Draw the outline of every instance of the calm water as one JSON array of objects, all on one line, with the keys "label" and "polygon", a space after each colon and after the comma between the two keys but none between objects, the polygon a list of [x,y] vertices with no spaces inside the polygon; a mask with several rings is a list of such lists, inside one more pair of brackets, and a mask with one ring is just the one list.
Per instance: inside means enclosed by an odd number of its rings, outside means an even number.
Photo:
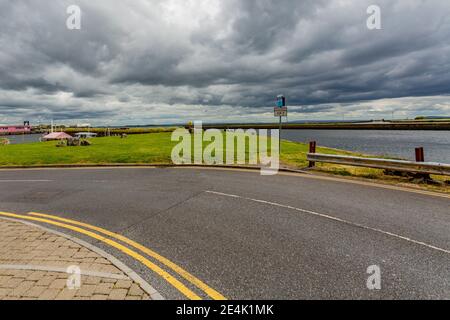
[{"label": "calm water", "polygon": [[415,147],[424,147],[425,153],[425,160],[432,162],[450,163],[450,131],[400,131],[370,130],[283,130],[282,135],[283,139],[300,142],[307,142],[315,140],[319,146],[323,146],[377,155],[382,155],[413,160],[415,160]]},{"label": "calm water", "polygon": [[5,138],[9,139],[11,144],[20,144],[25,143],[38,142],[40,137],[43,135],[39,134],[28,134],[26,135],[16,135],[0,136],[0,138]]}]

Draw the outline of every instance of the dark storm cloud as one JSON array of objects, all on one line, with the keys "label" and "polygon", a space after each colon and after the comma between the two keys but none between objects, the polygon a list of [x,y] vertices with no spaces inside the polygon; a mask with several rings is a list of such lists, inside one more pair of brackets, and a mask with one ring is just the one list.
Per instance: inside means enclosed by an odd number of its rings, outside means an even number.
[{"label": "dark storm cloud", "polygon": [[89,108],[77,106],[60,104],[53,104],[49,103],[45,104],[38,103],[32,104],[28,104],[28,101],[9,101],[5,106],[4,102],[0,101],[0,120],[1,122],[1,117],[15,119],[18,111],[21,115],[20,119],[33,119],[35,123],[42,120],[47,121],[50,119],[57,121],[61,121],[77,119],[89,119],[108,118],[116,115],[116,111],[112,110],[106,110],[100,105],[95,105]]},{"label": "dark storm cloud", "polygon": [[[155,119],[170,119],[209,116],[214,109],[217,117],[233,116],[240,119],[260,115],[270,109],[277,94],[284,93],[296,113],[332,117],[346,108],[356,116],[373,107],[361,102],[391,98],[437,96],[418,105],[406,100],[397,100],[391,104],[405,113],[448,112],[449,104],[445,99],[450,90],[450,5],[447,0],[375,0],[382,10],[382,30],[368,30],[366,26],[366,8],[375,2],[371,0],[338,1],[312,0],[231,0],[227,1],[211,0],[183,1],[171,0],[147,0],[104,1],[68,0],[44,1],[28,0],[14,1],[0,0],[0,122],[20,118],[23,112],[45,106],[45,113],[66,119],[76,119],[109,117],[147,119],[143,114],[152,113]],[[82,8],[82,28],[76,32],[66,29],[66,8],[73,3]],[[390,103],[384,103],[373,112],[382,112]],[[398,101],[408,101],[409,106],[398,105]]]}]

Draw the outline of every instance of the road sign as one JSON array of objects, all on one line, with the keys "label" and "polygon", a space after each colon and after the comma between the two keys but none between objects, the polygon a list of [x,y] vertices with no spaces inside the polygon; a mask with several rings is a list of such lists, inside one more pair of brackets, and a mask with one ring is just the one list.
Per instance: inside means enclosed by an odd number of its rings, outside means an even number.
[{"label": "road sign", "polygon": [[285,96],[281,95],[278,95],[277,98],[277,107],[282,108],[282,107],[286,107],[286,100]]},{"label": "road sign", "polygon": [[287,107],[275,107],[274,110],[274,116],[277,117],[287,117],[288,113],[288,111]]},{"label": "road sign", "polygon": [[288,113],[288,110],[286,104],[286,99],[284,95],[278,95],[277,98],[277,103],[275,108],[274,109],[274,115],[275,117],[279,117],[279,136],[278,134],[279,142],[279,151],[281,155],[281,139],[282,121],[282,117],[287,117]]}]

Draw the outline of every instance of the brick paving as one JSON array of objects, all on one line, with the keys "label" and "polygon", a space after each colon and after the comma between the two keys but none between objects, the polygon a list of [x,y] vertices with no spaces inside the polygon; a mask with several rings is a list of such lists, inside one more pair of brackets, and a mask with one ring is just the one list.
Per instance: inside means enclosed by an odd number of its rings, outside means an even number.
[{"label": "brick paving", "polygon": [[[24,299],[43,300],[66,300],[70,299],[81,300],[150,300],[149,295],[136,283],[107,259],[87,248],[75,242],[33,226],[0,218],[0,300],[20,300]],[[69,266],[78,266],[82,272],[80,286],[74,286],[73,275],[66,272]]]}]

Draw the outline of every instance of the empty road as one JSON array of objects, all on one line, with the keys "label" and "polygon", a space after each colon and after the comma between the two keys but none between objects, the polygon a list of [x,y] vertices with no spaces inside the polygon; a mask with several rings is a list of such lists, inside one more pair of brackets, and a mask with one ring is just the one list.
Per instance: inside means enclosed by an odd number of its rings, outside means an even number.
[{"label": "empty road", "polygon": [[[190,291],[202,299],[221,298],[242,299],[450,299],[450,198],[401,190],[293,174],[282,174],[275,176],[260,176],[259,172],[189,168],[104,168],[90,169],[0,170],[0,211],[27,216],[29,212],[48,214],[50,220],[68,223],[51,217],[68,219],[102,229],[90,231],[98,233],[105,230],[135,242],[151,251],[146,253],[116,237],[116,242],[134,250],[179,281],[183,286],[169,281],[135,257],[105,242],[74,230],[36,220],[31,222],[76,236],[111,253],[137,272],[167,299],[187,299]],[[368,290],[367,284],[369,266],[378,266],[381,272],[381,290]]]}]

